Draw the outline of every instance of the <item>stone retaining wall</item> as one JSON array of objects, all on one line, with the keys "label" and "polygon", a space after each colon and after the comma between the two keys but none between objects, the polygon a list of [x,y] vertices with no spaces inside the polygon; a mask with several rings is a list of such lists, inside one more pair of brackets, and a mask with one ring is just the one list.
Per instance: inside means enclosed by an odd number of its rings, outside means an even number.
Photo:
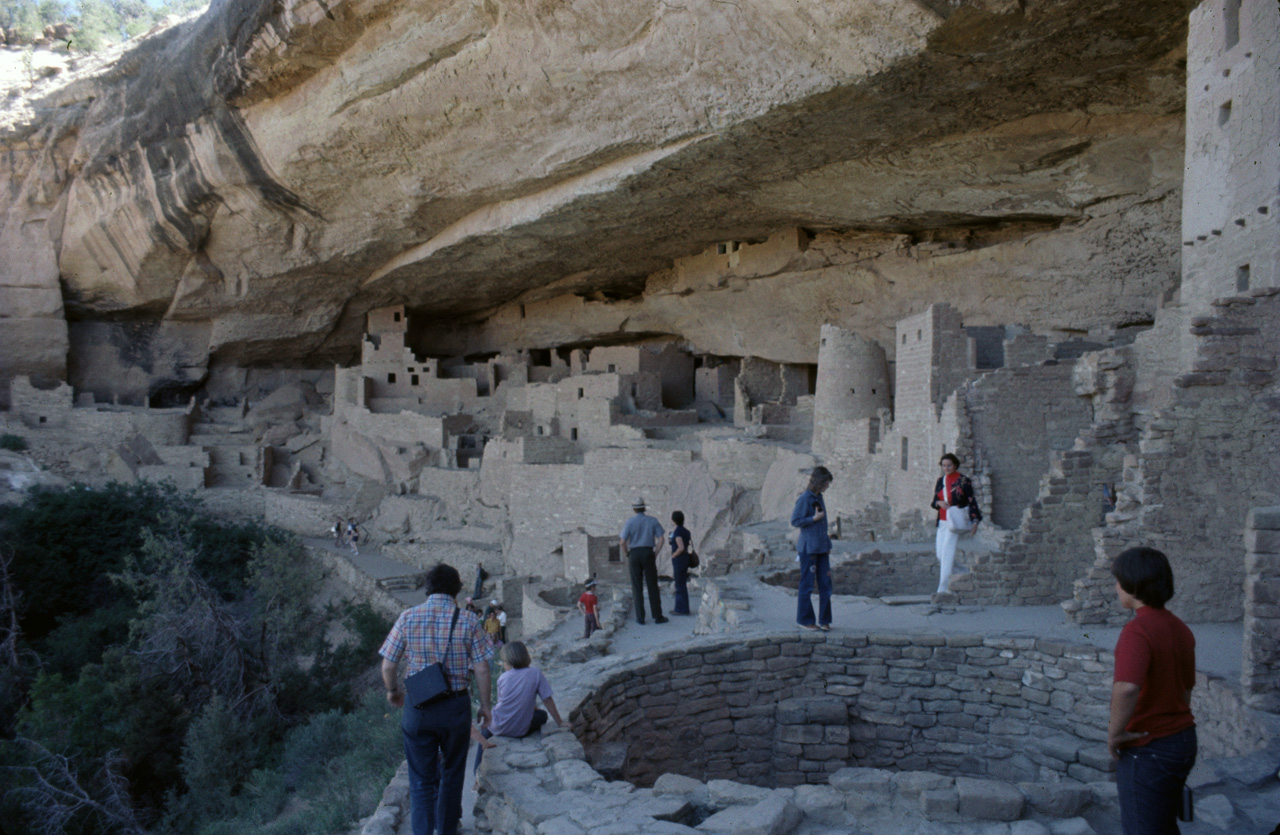
[{"label": "stone retaining wall", "polygon": [[637,785],[651,785],[663,773],[775,786],[821,783],[845,766],[866,766],[1024,780],[1069,776],[1084,781],[1104,779],[1110,767],[1104,745],[1110,690],[1111,655],[1096,648],[1025,638],[925,635],[804,635],[684,648],[659,654],[654,660],[613,674],[570,715],[577,735],[592,755],[623,743],[629,748],[622,774]]},{"label": "stone retaining wall", "polygon": [[[877,550],[833,558],[832,571],[833,592],[837,594],[876,597],[903,595],[928,595],[937,587],[938,563],[931,543],[917,551],[887,553]],[[764,582],[793,589],[798,588],[799,568],[792,568],[763,578]],[[961,556],[962,561],[973,560],[974,556]]]}]

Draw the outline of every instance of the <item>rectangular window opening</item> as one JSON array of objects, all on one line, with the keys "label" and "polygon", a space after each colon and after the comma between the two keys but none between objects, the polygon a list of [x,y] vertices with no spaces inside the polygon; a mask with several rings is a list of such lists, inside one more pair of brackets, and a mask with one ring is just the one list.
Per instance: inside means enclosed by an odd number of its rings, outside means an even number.
[{"label": "rectangular window opening", "polygon": [[1240,39],[1240,15],[1242,0],[1226,0],[1224,8],[1224,50],[1229,50],[1238,44]]},{"label": "rectangular window opening", "polygon": [[578,429],[575,427],[570,429],[570,438],[573,442],[578,440]]},{"label": "rectangular window opening", "polygon": [[411,386],[418,386],[420,381],[419,375],[415,374],[411,376]]},{"label": "rectangular window opening", "polygon": [[393,313],[393,321],[397,323],[401,321],[401,313],[397,311]]},{"label": "rectangular window opening", "polygon": [[387,373],[387,381],[390,385],[396,383],[396,373]]},{"label": "rectangular window opening", "polygon": [[909,438],[903,437],[901,441],[901,462],[900,466],[903,471],[908,471],[909,461]]},{"label": "rectangular window opening", "polygon": [[1241,293],[1246,292],[1250,289],[1250,265],[1247,264],[1237,267],[1236,274],[1236,290]]}]

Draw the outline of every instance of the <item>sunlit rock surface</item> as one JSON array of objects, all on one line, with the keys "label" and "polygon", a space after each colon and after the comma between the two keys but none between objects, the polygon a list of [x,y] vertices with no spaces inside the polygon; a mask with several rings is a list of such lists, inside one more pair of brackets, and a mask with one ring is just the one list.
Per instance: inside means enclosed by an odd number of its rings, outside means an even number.
[{"label": "sunlit rock surface", "polygon": [[951,301],[971,324],[1019,323],[1069,332],[1146,323],[1161,294],[1177,286],[1187,5],[1180,2],[817,2],[781,6],[764,0],[663,2],[266,2],[225,0],[200,17],[154,34],[98,75],[11,98],[0,128],[0,377],[46,373],[102,395],[181,392],[203,380],[210,364],[318,363],[353,360],[367,310],[404,302],[423,326],[418,343],[442,354],[676,334],[704,352],[814,362],[818,322],[829,321],[883,338],[902,315],[935,300]]}]

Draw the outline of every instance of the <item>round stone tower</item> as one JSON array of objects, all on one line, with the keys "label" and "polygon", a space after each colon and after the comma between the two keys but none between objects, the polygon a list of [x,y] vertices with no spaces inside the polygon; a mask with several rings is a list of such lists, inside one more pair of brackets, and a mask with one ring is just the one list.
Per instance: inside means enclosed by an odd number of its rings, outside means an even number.
[{"label": "round stone tower", "polygon": [[836,426],[842,422],[876,417],[880,410],[890,408],[890,381],[885,350],[876,342],[831,324],[824,324],[821,329],[815,390],[813,451],[818,454],[830,453]]}]

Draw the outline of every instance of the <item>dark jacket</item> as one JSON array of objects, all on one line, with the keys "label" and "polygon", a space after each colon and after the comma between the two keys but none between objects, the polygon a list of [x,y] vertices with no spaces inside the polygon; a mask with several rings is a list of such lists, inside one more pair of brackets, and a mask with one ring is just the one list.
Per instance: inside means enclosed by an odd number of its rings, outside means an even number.
[{"label": "dark jacket", "polygon": [[[961,474],[951,488],[950,505],[957,507],[968,507],[971,521],[980,522],[983,518],[982,513],[978,507],[970,478]],[[937,494],[943,490],[943,478],[941,477],[936,480],[931,507],[936,510],[941,510]]]}]

